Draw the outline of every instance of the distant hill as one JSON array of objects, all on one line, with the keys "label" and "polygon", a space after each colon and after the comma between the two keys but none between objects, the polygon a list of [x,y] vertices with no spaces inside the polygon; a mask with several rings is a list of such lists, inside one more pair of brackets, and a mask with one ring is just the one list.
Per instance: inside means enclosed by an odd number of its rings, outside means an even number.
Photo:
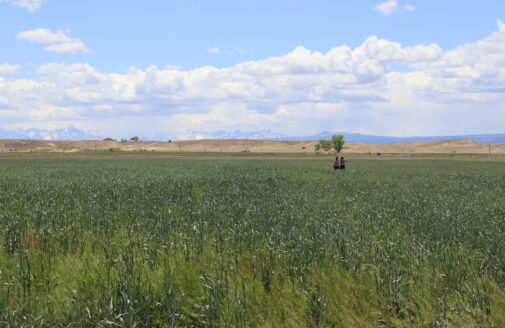
[{"label": "distant hill", "polygon": [[378,136],[355,133],[335,132],[325,131],[314,135],[302,136],[287,136],[276,133],[271,130],[244,131],[240,130],[230,131],[215,131],[211,132],[187,130],[187,131],[171,139],[176,140],[191,140],[214,139],[253,139],[285,141],[304,141],[326,139],[330,139],[333,134],[343,134],[347,143],[382,144],[395,144],[407,142],[424,142],[433,141],[456,140],[462,139],[469,140],[473,140],[479,143],[505,143],[505,134],[460,135],[456,136],[424,136],[402,137]]},{"label": "distant hill", "polygon": [[208,132],[187,130],[186,132],[172,139],[177,140],[190,140],[213,139],[255,139],[285,141],[302,141],[326,139],[330,139],[333,134],[343,134],[347,143],[382,144],[395,144],[407,142],[426,142],[433,141],[456,140],[462,139],[469,140],[473,140],[479,143],[505,143],[505,134],[460,135],[454,136],[424,136],[402,137],[378,136],[355,133],[335,132],[325,131],[314,135],[304,136],[285,136],[270,130],[244,131],[240,130],[230,131],[220,131]]},{"label": "distant hill", "polygon": [[330,139],[333,134],[339,134],[344,135],[347,143],[381,144],[394,144],[408,142],[426,142],[433,141],[456,140],[460,139],[473,140],[479,143],[505,143],[505,134],[492,134],[470,135],[446,136],[426,136],[400,137],[378,136],[353,133],[339,132],[330,132],[326,131],[315,135],[299,137],[289,137],[273,138],[268,140],[311,140]]},{"label": "distant hill", "polygon": [[[395,144],[409,142],[422,142],[452,140],[460,139],[473,140],[479,143],[505,143],[505,134],[458,135],[456,136],[424,136],[402,137],[378,136],[355,133],[337,132],[325,131],[314,135],[302,136],[286,136],[267,129],[263,130],[245,131],[240,130],[228,131],[221,130],[208,132],[188,130],[177,135],[161,135],[150,138],[145,138],[140,135],[140,140],[191,140],[214,139],[224,140],[229,139],[243,139],[262,140],[285,141],[304,141],[326,139],[330,139],[333,134],[343,134],[347,143],[380,144]],[[0,128],[0,139],[54,140],[70,141],[85,140],[100,140],[104,137],[88,133],[72,126],[65,128],[51,130],[34,128],[28,129],[16,129],[8,130]],[[125,138],[130,139],[126,135]]]},{"label": "distant hill", "polygon": [[[286,141],[239,139],[207,139],[199,140],[163,142],[159,141],[135,141],[121,142],[98,140],[72,141],[48,140],[0,140],[0,152],[34,152],[38,153],[45,152],[86,152],[118,150],[123,151],[133,151],[186,152],[192,152],[259,153],[302,153],[315,155],[315,147],[316,141]],[[348,143],[344,148],[344,153],[349,154],[356,153],[367,154],[387,154],[391,153],[412,154],[428,153],[433,154],[447,153],[472,154],[505,154],[505,144],[497,144],[490,146],[470,140],[452,140],[448,141],[417,142],[394,144],[378,144]]]}]

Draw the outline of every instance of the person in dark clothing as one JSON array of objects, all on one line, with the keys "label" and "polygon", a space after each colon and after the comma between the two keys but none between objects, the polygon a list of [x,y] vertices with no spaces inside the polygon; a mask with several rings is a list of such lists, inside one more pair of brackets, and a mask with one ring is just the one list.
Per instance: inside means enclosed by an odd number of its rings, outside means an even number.
[{"label": "person in dark clothing", "polygon": [[339,169],[344,170],[342,169],[346,169],[345,168],[346,161],[343,156],[340,159],[339,163],[340,163]]},{"label": "person in dark clothing", "polygon": [[340,169],[340,161],[338,157],[337,155],[333,164],[334,171],[335,170]]}]

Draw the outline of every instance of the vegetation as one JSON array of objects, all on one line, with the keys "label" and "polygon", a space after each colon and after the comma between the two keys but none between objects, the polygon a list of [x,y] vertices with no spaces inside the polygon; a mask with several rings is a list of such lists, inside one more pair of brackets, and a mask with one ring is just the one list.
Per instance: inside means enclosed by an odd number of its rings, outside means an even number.
[{"label": "vegetation", "polygon": [[130,140],[133,141],[139,141],[140,140],[138,136],[133,136],[135,137],[131,137]]},{"label": "vegetation", "polygon": [[342,135],[333,135],[331,140],[332,146],[338,154],[339,153],[341,152],[343,148],[345,143],[344,136]]},{"label": "vegetation", "polygon": [[331,140],[323,140],[325,139],[319,140],[319,141],[315,146],[315,151],[318,152],[322,149],[326,152],[330,151],[333,147],[335,150],[337,154],[341,152],[345,143],[344,136],[340,135],[333,135]]},{"label": "vegetation", "polygon": [[319,142],[315,145],[315,149],[316,151],[320,151],[321,149],[325,151],[326,152],[330,151],[332,147],[331,142],[330,140],[326,140],[322,139],[324,140],[319,140]]},{"label": "vegetation", "polygon": [[328,161],[269,161],[121,160],[3,160],[0,165],[0,326],[11,327],[505,327],[505,168],[502,163],[446,160],[382,161],[354,161],[347,171],[334,173]]}]

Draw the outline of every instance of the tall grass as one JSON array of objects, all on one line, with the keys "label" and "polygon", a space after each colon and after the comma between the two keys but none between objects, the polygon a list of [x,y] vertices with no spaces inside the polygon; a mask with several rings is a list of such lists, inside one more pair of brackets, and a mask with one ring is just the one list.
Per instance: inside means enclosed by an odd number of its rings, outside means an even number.
[{"label": "tall grass", "polygon": [[287,161],[83,160],[2,160],[0,164],[0,326],[11,327],[407,327],[505,327],[505,166],[498,162],[412,161],[355,161],[346,172],[334,172],[327,162]]}]

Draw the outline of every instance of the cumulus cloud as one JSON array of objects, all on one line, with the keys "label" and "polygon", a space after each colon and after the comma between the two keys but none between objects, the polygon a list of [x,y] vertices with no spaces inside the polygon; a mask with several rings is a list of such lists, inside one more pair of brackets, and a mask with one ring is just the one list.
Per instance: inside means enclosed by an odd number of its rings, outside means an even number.
[{"label": "cumulus cloud", "polygon": [[411,4],[407,4],[403,6],[403,8],[400,7],[397,1],[398,0],[390,0],[377,5],[373,8],[373,10],[378,12],[382,15],[387,16],[393,15],[393,14],[402,12],[403,11],[408,12],[412,12],[416,10],[416,7]]},{"label": "cumulus cloud", "polygon": [[[186,71],[170,66],[160,68],[153,66],[143,70],[133,67],[123,74],[114,74],[103,72],[88,64],[48,63],[37,68],[38,79],[0,79],[0,102],[10,109],[0,112],[0,122],[63,122],[85,128],[83,121],[111,130],[120,124],[126,126],[144,124],[157,132],[178,129],[273,129],[281,133],[305,133],[329,129],[393,135],[466,133],[469,125],[473,128],[471,132],[500,130],[505,116],[505,25],[498,20],[498,29],[483,39],[445,51],[435,44],[408,46],[371,36],[355,49],[342,45],[323,53],[299,47],[282,56],[242,63],[228,68],[202,67]],[[38,42],[66,43],[66,34],[50,34],[37,37]]]},{"label": "cumulus cloud", "polygon": [[70,37],[67,33],[60,31],[52,32],[50,29],[39,28],[38,29],[30,30],[17,33],[16,38],[29,41],[34,43],[47,44],[49,45],[45,47],[45,51],[70,54],[78,54],[89,53],[90,51],[80,39]]},{"label": "cumulus cloud", "polygon": [[17,7],[26,9],[27,10],[32,13],[38,11],[41,7],[47,0],[0,0],[0,2],[8,2]]},{"label": "cumulus cloud", "polygon": [[0,64],[0,74],[3,75],[12,74],[16,74],[19,72],[20,66],[18,65],[13,65],[5,63],[4,64]]},{"label": "cumulus cloud", "polygon": [[397,10],[398,6],[398,4],[396,0],[391,0],[380,4],[376,5],[373,9],[383,15],[391,15]]}]

